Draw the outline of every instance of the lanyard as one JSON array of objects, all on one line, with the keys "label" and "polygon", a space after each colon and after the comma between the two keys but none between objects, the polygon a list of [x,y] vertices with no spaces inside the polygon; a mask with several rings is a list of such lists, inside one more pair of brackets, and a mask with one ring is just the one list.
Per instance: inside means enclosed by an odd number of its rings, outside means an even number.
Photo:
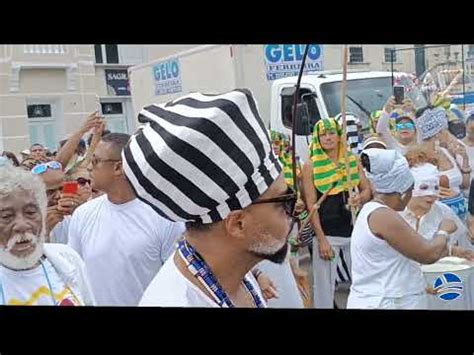
[{"label": "lanyard", "polygon": [[[185,263],[188,269],[199,281],[211,295],[216,303],[221,307],[235,308],[234,305],[213,274],[209,267],[203,259],[186,240],[183,240],[178,243],[178,250],[179,254]],[[257,308],[264,308],[263,302],[247,278],[244,278],[243,283],[247,290],[251,295]]]}]

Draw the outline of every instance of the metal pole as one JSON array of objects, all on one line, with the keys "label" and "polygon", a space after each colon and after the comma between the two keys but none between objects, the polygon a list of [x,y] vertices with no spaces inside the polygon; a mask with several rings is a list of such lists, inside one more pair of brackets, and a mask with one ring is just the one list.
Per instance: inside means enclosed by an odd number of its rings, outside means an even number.
[{"label": "metal pole", "polygon": [[[343,143],[344,155],[345,169],[347,177],[348,188],[348,192],[350,199],[356,194],[352,186],[352,180],[350,170],[349,155],[349,151],[347,145],[347,128],[346,105],[347,83],[348,55],[348,46],[344,44],[343,51],[343,60],[342,64],[343,68],[343,76],[341,84],[341,102],[340,104],[341,110],[343,126],[343,134],[341,138]],[[351,217],[352,225],[354,225],[357,215],[357,211],[355,207],[351,206],[350,208],[351,212]]]},{"label": "metal pole", "polygon": [[298,76],[293,99],[292,125],[291,140],[292,165],[293,180],[293,184],[294,192],[298,194],[298,188],[296,172],[297,172],[296,165],[297,164],[296,159],[296,136],[295,132],[296,128],[297,110],[297,104],[299,103],[300,99],[299,95],[301,82],[304,71],[305,64],[307,57],[310,45],[307,44],[304,52],[300,70]]},{"label": "metal pole", "polygon": [[463,111],[465,111],[466,104],[465,89],[465,74],[464,69],[465,71],[464,52],[464,44],[462,44],[462,76],[463,94]]},{"label": "metal pole", "polygon": [[390,50],[391,62],[391,76],[392,84],[392,88],[393,90],[394,82],[394,58],[395,48],[391,48]]}]

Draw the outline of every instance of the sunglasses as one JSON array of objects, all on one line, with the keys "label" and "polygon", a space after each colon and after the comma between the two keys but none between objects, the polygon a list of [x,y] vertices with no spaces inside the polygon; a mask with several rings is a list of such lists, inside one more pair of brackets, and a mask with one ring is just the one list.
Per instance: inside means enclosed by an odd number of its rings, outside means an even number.
[{"label": "sunglasses", "polygon": [[31,171],[32,173],[36,175],[40,175],[44,173],[49,169],[54,170],[62,170],[62,164],[56,161],[50,161],[52,162],[43,163],[35,166]]},{"label": "sunglasses", "polygon": [[293,189],[289,186],[285,194],[277,197],[266,199],[258,200],[253,202],[253,204],[272,203],[282,203],[285,211],[288,216],[293,217],[293,214],[297,200],[297,196]]},{"label": "sunglasses", "polygon": [[396,126],[396,128],[398,131],[403,130],[407,130],[414,131],[415,129],[415,125],[412,123],[398,123]]},{"label": "sunglasses", "polygon": [[86,184],[91,185],[91,180],[89,179],[84,178],[80,177],[76,179],[76,182],[81,186],[85,186]]}]

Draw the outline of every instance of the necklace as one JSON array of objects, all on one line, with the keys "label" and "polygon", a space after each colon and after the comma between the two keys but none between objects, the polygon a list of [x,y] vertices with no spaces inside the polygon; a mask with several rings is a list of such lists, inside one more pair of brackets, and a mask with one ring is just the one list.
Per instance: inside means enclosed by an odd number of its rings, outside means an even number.
[{"label": "necklace", "polygon": [[[221,307],[235,308],[235,306],[215,277],[207,264],[199,254],[186,240],[183,240],[178,243],[178,251],[180,256],[185,263],[189,271],[192,273],[211,295],[215,302]],[[250,283],[245,276],[243,283],[248,293],[250,293],[257,308],[264,308],[263,302],[251,283]]]}]

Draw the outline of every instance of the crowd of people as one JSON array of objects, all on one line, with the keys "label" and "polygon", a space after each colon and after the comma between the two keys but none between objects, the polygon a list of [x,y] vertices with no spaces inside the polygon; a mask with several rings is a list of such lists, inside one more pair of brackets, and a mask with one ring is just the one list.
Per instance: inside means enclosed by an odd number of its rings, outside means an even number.
[{"label": "crowd of people", "polygon": [[[59,143],[57,152],[50,153],[40,144],[34,144],[18,158],[13,152],[3,152],[0,162],[0,297],[3,305],[82,305],[113,306],[335,308],[335,290],[342,281],[351,283],[347,308],[427,309],[427,295],[434,292],[424,280],[421,265],[434,263],[448,255],[474,262],[471,238],[474,233],[474,223],[468,207],[468,199],[473,190],[474,138],[474,114],[465,113],[445,101],[418,110],[408,98],[398,105],[392,96],[383,107],[369,116],[369,136],[363,138],[354,119],[354,130],[345,130],[342,116],[321,119],[314,125],[307,162],[297,159],[294,170],[289,136],[265,128],[252,94],[246,90],[235,90],[221,95],[191,94],[166,104],[146,106],[139,114],[140,129],[133,136],[107,131],[105,120],[96,112],[90,115],[79,130]],[[312,262],[312,279],[298,264],[298,253],[308,246]],[[292,189],[295,180],[299,191]]]}]

